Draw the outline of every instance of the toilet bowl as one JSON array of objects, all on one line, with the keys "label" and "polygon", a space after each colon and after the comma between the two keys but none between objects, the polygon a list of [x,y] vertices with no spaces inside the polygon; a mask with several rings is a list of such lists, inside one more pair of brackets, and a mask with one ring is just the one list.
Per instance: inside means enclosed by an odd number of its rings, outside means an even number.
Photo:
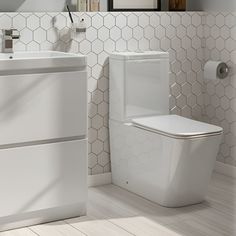
[{"label": "toilet bowl", "polygon": [[151,52],[135,53],[128,52],[124,53],[113,53],[110,57],[110,121],[109,119],[111,155],[112,179],[113,184],[117,185],[161,205],[168,207],[179,207],[199,203],[204,200],[215,163],[216,158],[223,131],[221,127],[216,126],[174,115],[169,115],[169,62],[168,53],[162,52]]}]

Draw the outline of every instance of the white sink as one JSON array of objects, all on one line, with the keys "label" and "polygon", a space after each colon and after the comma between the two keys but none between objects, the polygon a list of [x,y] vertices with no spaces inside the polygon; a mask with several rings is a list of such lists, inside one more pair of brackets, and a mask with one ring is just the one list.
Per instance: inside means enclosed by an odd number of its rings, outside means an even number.
[{"label": "white sink", "polygon": [[86,65],[86,56],[79,54],[66,53],[62,52],[54,51],[36,51],[34,52],[26,52],[4,53],[0,53],[0,74],[2,75],[7,74],[5,75],[12,74],[24,74],[41,72],[43,69],[43,72],[64,71],[74,71],[78,68],[85,67]]}]

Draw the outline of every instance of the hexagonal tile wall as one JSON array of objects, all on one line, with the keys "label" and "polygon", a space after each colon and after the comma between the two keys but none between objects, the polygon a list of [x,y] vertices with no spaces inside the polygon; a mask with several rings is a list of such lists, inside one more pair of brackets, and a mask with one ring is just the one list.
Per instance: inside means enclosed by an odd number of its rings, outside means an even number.
[{"label": "hexagonal tile wall", "polygon": [[[170,55],[170,113],[181,115],[199,120],[203,119],[216,124],[217,119],[221,120],[221,125],[229,130],[234,129],[233,112],[236,112],[233,101],[235,84],[232,82],[222,81],[215,84],[205,84],[203,80],[203,72],[204,58],[219,58],[231,64],[236,61],[235,54],[228,52],[234,48],[234,39],[231,35],[236,31],[233,22],[234,18],[233,14],[223,15],[206,14],[202,12],[178,13],[150,12],[128,13],[73,13],[74,21],[77,22],[84,17],[87,27],[87,32],[78,34],[72,33],[70,28],[71,24],[67,13],[0,13],[0,24],[2,28],[14,27],[20,30],[21,38],[15,42],[15,51],[36,50],[56,50],[86,54],[88,58],[88,84],[89,150],[89,174],[98,174],[110,171],[108,118],[109,114],[108,108],[109,100],[109,68],[108,61],[109,53],[116,51],[161,50],[168,51]],[[221,149],[226,154],[235,152],[234,145],[229,146],[230,136],[226,136]],[[224,109],[229,105],[232,112]],[[227,160],[219,156],[220,160]],[[223,24],[222,19],[227,25]],[[203,48],[205,42],[206,48]]]},{"label": "hexagonal tile wall", "polygon": [[221,13],[217,12],[207,14],[204,16],[206,24],[204,26],[204,39],[206,47],[204,48],[205,60],[223,61],[229,65],[231,71],[229,77],[223,80],[204,80],[204,101],[205,109],[204,120],[210,123],[223,127],[224,131],[224,136],[217,159],[220,161],[230,165],[236,166],[236,93],[236,75],[235,77],[236,64],[236,13]]}]

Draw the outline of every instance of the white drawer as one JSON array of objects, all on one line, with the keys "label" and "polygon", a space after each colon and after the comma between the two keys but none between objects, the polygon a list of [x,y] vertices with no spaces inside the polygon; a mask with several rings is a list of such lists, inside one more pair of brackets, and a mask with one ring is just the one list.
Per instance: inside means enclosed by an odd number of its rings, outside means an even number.
[{"label": "white drawer", "polygon": [[12,215],[19,215],[24,213],[37,211],[45,209],[67,206],[79,203],[85,203],[87,198],[87,140],[81,140],[79,141],[74,141],[40,145],[0,150],[0,225],[1,223],[1,217]]},{"label": "white drawer", "polygon": [[87,131],[87,80],[86,71],[76,71],[74,72],[68,72],[41,74],[14,75],[8,76],[0,76],[0,145],[15,143],[19,143],[40,140],[55,139],[65,137],[69,137],[86,135]]}]

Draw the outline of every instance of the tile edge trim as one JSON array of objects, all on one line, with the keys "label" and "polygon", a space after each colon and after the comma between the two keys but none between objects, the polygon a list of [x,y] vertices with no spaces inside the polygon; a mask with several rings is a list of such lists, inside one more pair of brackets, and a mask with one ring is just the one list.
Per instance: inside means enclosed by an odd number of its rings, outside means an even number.
[{"label": "tile edge trim", "polygon": [[88,178],[88,187],[92,187],[104,185],[111,184],[112,182],[112,177],[111,172],[106,173],[94,175],[89,175]]},{"label": "tile edge trim", "polygon": [[217,160],[214,171],[220,174],[224,175],[228,177],[235,178],[236,180],[236,167],[230,165],[224,164],[226,163],[222,163],[218,161]]}]

